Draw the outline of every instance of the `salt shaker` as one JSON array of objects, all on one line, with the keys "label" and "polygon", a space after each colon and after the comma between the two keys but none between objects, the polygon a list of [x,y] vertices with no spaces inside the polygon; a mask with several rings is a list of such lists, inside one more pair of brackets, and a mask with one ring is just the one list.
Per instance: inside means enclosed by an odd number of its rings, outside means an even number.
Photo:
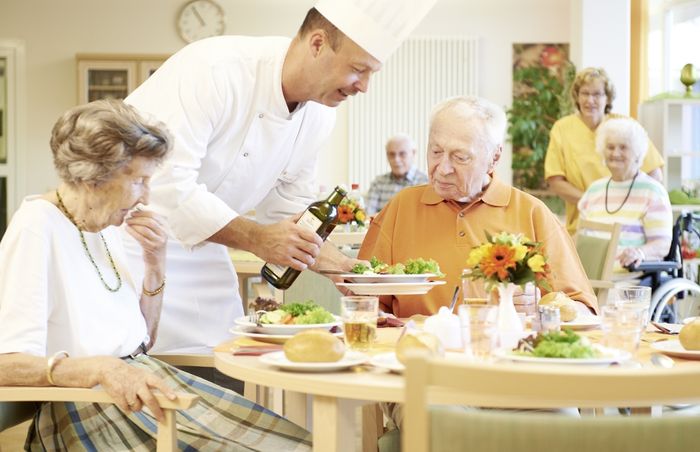
[{"label": "salt shaker", "polygon": [[556,332],[560,331],[561,323],[560,312],[559,307],[547,305],[539,306],[540,327],[540,331],[544,333],[556,331]]}]

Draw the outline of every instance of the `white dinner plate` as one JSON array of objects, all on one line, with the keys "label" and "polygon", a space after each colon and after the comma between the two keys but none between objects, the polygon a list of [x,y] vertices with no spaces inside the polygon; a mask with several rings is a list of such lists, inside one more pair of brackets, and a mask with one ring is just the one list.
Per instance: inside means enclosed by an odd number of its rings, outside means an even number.
[{"label": "white dinner plate", "polygon": [[593,328],[599,326],[601,322],[600,316],[588,315],[578,315],[573,321],[567,322],[561,322],[561,328],[568,328],[574,330],[583,330]]},{"label": "white dinner plate", "polygon": [[687,359],[700,360],[700,351],[686,350],[676,338],[672,340],[668,340],[656,342],[650,344],[653,349],[670,356]]},{"label": "white dinner plate", "polygon": [[414,274],[367,274],[345,273],[338,276],[351,283],[405,283],[410,282],[423,283],[425,282],[430,278],[438,276],[434,273]]},{"label": "white dinner plate", "polygon": [[[230,327],[229,332],[236,335],[247,337],[263,342],[271,343],[276,344],[282,344],[295,335],[293,334],[286,335],[276,334],[270,334],[258,333],[253,331],[249,331],[241,326],[235,326],[231,328]],[[343,333],[344,332],[340,331],[332,334],[335,336],[341,338],[343,337]]]},{"label": "white dinner plate", "polygon": [[424,294],[436,286],[446,284],[446,281],[433,281],[431,282],[393,283],[335,283],[340,287],[345,287],[357,295],[417,295]]},{"label": "white dinner plate", "polygon": [[341,360],[334,362],[292,362],[287,359],[283,351],[264,354],[260,356],[259,360],[264,363],[285,370],[304,372],[324,372],[340,370],[364,363],[368,360],[368,356],[364,353],[352,351],[347,351]]},{"label": "white dinner plate", "polygon": [[631,358],[631,354],[627,351],[605,347],[595,344],[592,347],[598,350],[602,355],[594,358],[549,358],[529,356],[514,354],[512,350],[502,349],[497,349],[493,354],[496,358],[509,360],[516,362],[544,364],[591,365],[596,365],[609,364],[615,362],[625,361]]},{"label": "white dinner plate", "polygon": [[394,352],[387,352],[372,356],[369,363],[375,367],[388,370],[392,372],[399,373],[403,373],[405,369],[405,366],[399,362]]},{"label": "white dinner plate", "polygon": [[[372,356],[369,363],[375,367],[397,373],[403,373],[405,370],[405,366],[400,362],[398,360],[394,352],[385,352],[387,353],[382,353]],[[453,361],[468,361],[469,359],[463,352],[446,352],[444,358]]]},{"label": "white dinner plate", "polygon": [[235,319],[234,323],[247,331],[271,335],[292,335],[304,330],[317,329],[322,329],[329,330],[335,326],[341,325],[340,317],[334,316],[336,321],[331,323],[319,324],[302,324],[298,325],[294,324],[262,324],[259,326],[249,320],[249,316],[246,316]]}]

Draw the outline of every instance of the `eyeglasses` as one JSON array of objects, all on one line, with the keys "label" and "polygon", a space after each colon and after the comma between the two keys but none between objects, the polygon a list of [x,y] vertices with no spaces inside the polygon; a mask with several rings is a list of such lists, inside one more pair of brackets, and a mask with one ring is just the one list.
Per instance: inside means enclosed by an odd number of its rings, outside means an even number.
[{"label": "eyeglasses", "polygon": [[593,93],[585,91],[580,91],[578,95],[581,98],[592,98],[595,100],[597,100],[606,96],[606,92],[593,92]]}]

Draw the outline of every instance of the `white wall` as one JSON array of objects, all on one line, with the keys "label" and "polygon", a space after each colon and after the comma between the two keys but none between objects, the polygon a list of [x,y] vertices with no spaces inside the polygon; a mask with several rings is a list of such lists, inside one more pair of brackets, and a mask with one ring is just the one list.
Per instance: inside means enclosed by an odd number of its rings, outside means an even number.
[{"label": "white wall", "polygon": [[630,94],[629,87],[631,51],[631,26],[630,22],[631,10],[630,0],[571,0],[571,50],[572,60],[578,69],[589,67],[604,67],[616,88],[616,96],[613,106],[615,112],[628,115],[630,111]]},{"label": "white wall", "polygon": [[[48,141],[51,126],[62,111],[77,103],[75,53],[169,53],[177,51],[183,44],[175,30],[175,16],[186,0],[121,0],[117,2],[105,0],[0,0],[0,38],[18,38],[24,40],[26,47],[27,128],[28,132],[26,153],[28,165],[24,193],[42,192],[55,185]],[[570,37],[570,0],[440,0],[417,31],[415,35],[468,35],[481,37],[480,95],[505,106],[511,103],[511,58],[513,42],[568,42]],[[227,33],[257,35],[293,35],[308,8],[314,4],[314,0],[217,0],[225,9],[227,16]],[[335,132],[321,160],[319,182],[328,186],[345,181],[347,172],[347,117],[345,107],[340,107]],[[500,175],[510,181],[510,152],[506,152],[498,169]],[[382,143],[377,143],[377,151],[382,152]]]}]

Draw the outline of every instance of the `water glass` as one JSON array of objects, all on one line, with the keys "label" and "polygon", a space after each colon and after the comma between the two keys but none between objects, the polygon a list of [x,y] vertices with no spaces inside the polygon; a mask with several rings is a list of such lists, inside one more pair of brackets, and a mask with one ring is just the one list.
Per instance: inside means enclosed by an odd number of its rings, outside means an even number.
[{"label": "water glass", "polygon": [[460,305],[458,309],[463,342],[466,354],[478,360],[483,360],[488,359],[491,353],[496,347],[498,338],[497,329],[497,306],[481,304],[479,305],[473,304],[471,305]]},{"label": "water glass", "polygon": [[341,298],[341,316],[343,324],[344,336],[346,345],[349,349],[357,351],[368,351],[375,339],[376,334],[378,311],[378,297],[358,296],[345,296]]},{"label": "water glass", "polygon": [[644,286],[622,286],[611,289],[613,305],[623,309],[641,311],[643,314],[644,321],[643,326],[646,329],[650,316],[651,292],[651,288]]},{"label": "water glass", "polygon": [[634,353],[638,348],[645,325],[646,315],[643,309],[628,309],[624,307],[614,306],[604,306],[601,310],[601,327],[603,334],[603,344],[608,347],[625,350]]}]

